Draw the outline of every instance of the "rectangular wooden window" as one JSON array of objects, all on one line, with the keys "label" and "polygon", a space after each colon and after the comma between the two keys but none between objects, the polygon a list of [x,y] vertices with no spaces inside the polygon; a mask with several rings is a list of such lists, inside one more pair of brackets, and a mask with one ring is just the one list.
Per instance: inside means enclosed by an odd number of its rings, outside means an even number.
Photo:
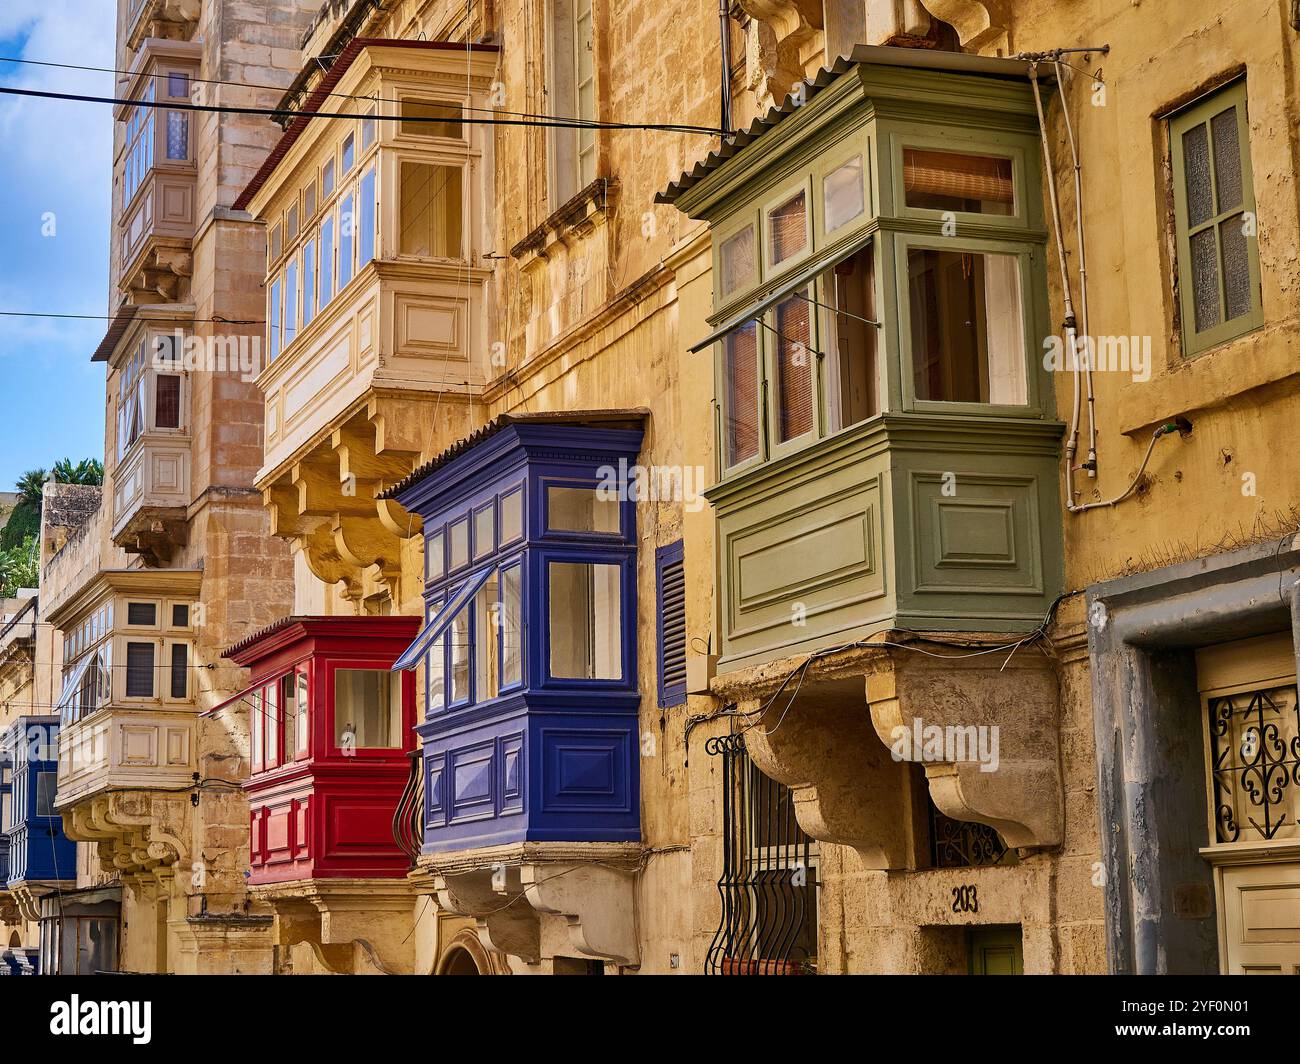
[{"label": "rectangular wooden window", "polygon": [[1246,83],[1240,80],[1170,118],[1169,128],[1174,188],[1179,290],[1185,351],[1194,354],[1260,326],[1263,321],[1255,208],[1246,107]]},{"label": "rectangular wooden window", "polygon": [[686,656],[687,652],[686,599],[683,544],[681,540],[656,550],[657,590],[659,609],[657,624],[659,666],[658,687],[658,700],[661,707],[675,706],[684,702],[686,697]]},{"label": "rectangular wooden window", "polygon": [[154,698],[154,678],[155,644],[151,642],[127,642],[127,653],[125,687],[125,693],[127,698]]},{"label": "rectangular wooden window", "polygon": [[724,375],[725,463],[728,468],[758,456],[759,451],[759,380],[757,324],[750,322],[736,329],[724,339]]},{"label": "rectangular wooden window", "polygon": [[1014,215],[1014,191],[1012,161],[1008,158],[914,148],[905,148],[903,154],[905,201],[907,206],[944,211],[1005,215]]},{"label": "rectangular wooden window", "polygon": [[173,643],[171,647],[170,674],[170,697],[174,699],[184,699],[188,697],[188,646],[183,643]]},{"label": "rectangular wooden window", "polygon": [[401,254],[427,258],[462,258],[462,167],[409,162],[401,164],[401,183],[399,217],[399,250]]},{"label": "rectangular wooden window", "polygon": [[863,178],[863,160],[860,154],[838,166],[823,178],[824,228],[829,233],[865,212],[865,198]]},{"label": "rectangular wooden window", "polygon": [[868,244],[837,263],[823,276],[822,289],[826,308],[827,333],[821,345],[825,355],[828,430],[834,432],[880,413],[878,351],[875,303],[874,244]]},{"label": "rectangular wooden window", "polygon": [[372,167],[360,180],[358,192],[358,268],[363,267],[375,257],[376,225],[376,172]]},{"label": "rectangular wooden window", "polygon": [[775,266],[805,251],[808,242],[807,225],[807,194],[802,190],[768,213],[769,254],[768,259],[770,265]]},{"label": "rectangular wooden window", "polygon": [[813,357],[811,351],[811,306],[806,289],[793,293],[776,304],[773,314],[776,399],[777,441],[782,443],[798,438],[814,429],[813,382]]},{"label": "rectangular wooden window", "polygon": [[355,238],[356,222],[354,211],[354,198],[350,193],[341,200],[339,212],[339,232],[338,287],[340,292],[349,284],[353,274],[353,247]]},{"label": "rectangular wooden window", "polygon": [[620,504],[617,496],[608,496],[594,488],[557,485],[547,485],[547,530],[584,533],[618,534],[620,530]]},{"label": "rectangular wooden window", "polygon": [[548,578],[550,659],[550,675],[557,678],[616,680],[622,678],[622,640],[621,567],[617,565],[580,562],[550,562]]},{"label": "rectangular wooden window", "polygon": [[154,427],[160,429],[176,429],[180,427],[180,412],[181,378],[174,374],[158,374],[155,378],[155,398]]},{"label": "rectangular wooden window", "polygon": [[277,357],[281,350],[282,339],[281,334],[281,281],[277,279],[270,285],[268,326],[269,334],[269,359],[273,360]]},{"label": "rectangular wooden window", "polygon": [[129,602],[127,610],[127,624],[133,626],[152,626],[156,624],[157,612],[156,604],[148,602]]},{"label": "rectangular wooden window", "polygon": [[403,135],[463,139],[463,108],[460,103],[437,101],[414,98],[406,98],[401,101],[401,116],[400,131]]},{"label": "rectangular wooden window", "polygon": [[722,242],[719,248],[722,296],[726,297],[749,286],[756,277],[757,261],[754,225],[748,225]]},{"label": "rectangular wooden window", "polygon": [[1018,256],[913,247],[907,253],[910,335],[915,395],[917,400],[1012,405],[1025,405],[1027,373]]},{"label": "rectangular wooden window", "polygon": [[333,297],[334,245],[334,221],[331,216],[322,222],[320,240],[320,261],[318,287],[318,307],[321,311],[327,306]]},{"label": "rectangular wooden window", "polygon": [[314,316],[316,305],[316,245],[315,240],[309,240],[304,244],[303,257],[303,280],[302,323],[304,328],[308,327]]},{"label": "rectangular wooden window", "polygon": [[518,564],[500,570],[500,601],[499,616],[501,651],[501,687],[516,686],[523,682],[522,611],[522,568]]}]

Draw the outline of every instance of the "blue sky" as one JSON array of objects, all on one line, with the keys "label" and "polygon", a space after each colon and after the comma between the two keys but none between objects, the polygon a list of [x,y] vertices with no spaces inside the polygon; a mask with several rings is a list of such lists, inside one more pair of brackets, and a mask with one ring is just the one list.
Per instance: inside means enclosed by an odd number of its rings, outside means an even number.
[{"label": "blue sky", "polygon": [[[7,224],[0,242],[0,310],[106,315],[112,136],[112,110],[107,106],[0,96],[0,182]],[[39,466],[49,468],[57,458],[102,457],[104,441],[104,366],[88,361],[109,323],[0,317],[0,491],[9,491],[21,471]],[[114,66],[115,5],[107,0],[1,0],[0,5],[0,56],[108,67]],[[112,96],[113,75],[0,63],[0,85]],[[55,236],[41,234],[46,212],[54,214]]]}]

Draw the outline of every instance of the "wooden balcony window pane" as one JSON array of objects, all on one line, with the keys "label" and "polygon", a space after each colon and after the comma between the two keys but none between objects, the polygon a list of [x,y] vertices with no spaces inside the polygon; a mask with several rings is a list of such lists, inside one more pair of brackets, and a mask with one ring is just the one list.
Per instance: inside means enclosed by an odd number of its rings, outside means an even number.
[{"label": "wooden balcony window pane", "polygon": [[339,214],[339,235],[338,288],[340,292],[349,284],[353,274],[353,248],[355,236],[356,222],[354,211],[354,197],[350,194],[341,200]]},{"label": "wooden balcony window pane", "polygon": [[1008,158],[910,148],[903,152],[905,199],[906,206],[938,210],[999,215],[1014,214],[1014,195],[1012,161]]},{"label": "wooden balcony window pane", "polygon": [[171,645],[170,682],[170,697],[177,699],[184,699],[188,697],[188,671],[189,665],[187,644],[177,643]]},{"label": "wooden balcony window pane", "polygon": [[759,449],[759,382],[757,336],[757,325],[751,322],[735,330],[724,339],[725,375],[724,429],[726,466],[730,467],[757,456]]},{"label": "wooden balcony window pane", "polygon": [[547,530],[584,533],[615,534],[620,533],[620,503],[617,497],[609,498],[595,488],[551,485],[547,488]]},{"label": "wooden balcony window pane", "polygon": [[297,718],[296,731],[297,737],[296,750],[297,754],[305,754],[308,750],[310,745],[309,724],[309,692],[308,675],[305,670],[298,670],[296,674],[296,706]]},{"label": "wooden balcony window pane", "polygon": [[868,322],[875,320],[874,246],[870,244],[836,264],[823,278],[823,291],[829,309],[827,314],[828,334],[823,345],[826,354],[828,413],[828,425],[831,432],[856,424],[880,412],[877,328]]},{"label": "wooden balcony window pane", "polygon": [[459,103],[434,101],[409,98],[401,100],[401,115],[400,132],[404,135],[464,139],[463,108]]},{"label": "wooden balcony window pane", "polygon": [[127,648],[125,688],[126,698],[153,698],[154,692],[155,644],[140,642],[128,642]]},{"label": "wooden balcony window pane", "polygon": [[[426,704],[428,713],[440,711],[446,705],[446,657],[447,637],[445,633],[433,642],[426,656]],[[442,607],[440,600],[429,607],[426,620],[431,620]]]},{"label": "wooden balcony window pane", "polygon": [[158,374],[155,378],[155,409],[154,426],[159,429],[178,429],[181,423],[180,412],[181,378],[174,374]]},{"label": "wooden balcony window pane", "polygon": [[813,430],[813,382],[811,346],[811,304],[799,292],[778,303],[774,309],[775,373],[776,377],[778,440],[786,443]]},{"label": "wooden balcony window pane", "polygon": [[449,534],[450,538],[449,565],[453,571],[462,567],[469,562],[469,535],[468,518],[464,518],[450,525]]},{"label": "wooden balcony window pane", "polygon": [[501,630],[501,683],[504,688],[522,683],[522,582],[521,567],[516,565],[502,570],[500,575],[501,583],[499,622]]},{"label": "wooden balcony window pane", "polygon": [[595,680],[614,680],[622,678],[621,568],[614,564],[551,562],[549,569],[549,612],[550,672],[553,677]]},{"label": "wooden balcony window pane", "polygon": [[503,544],[511,542],[523,536],[523,524],[522,489],[502,495],[500,501],[500,539]]},{"label": "wooden balcony window pane", "polygon": [[450,699],[453,704],[459,704],[467,701],[470,696],[469,611],[468,606],[453,619],[448,635],[450,642],[451,674],[451,686]]},{"label": "wooden balcony window pane", "polygon": [[411,162],[402,162],[399,225],[399,250],[400,254],[426,258],[462,258],[462,172],[459,166],[445,166]]},{"label": "wooden balcony window pane", "polygon": [[186,161],[189,157],[189,118],[187,113],[168,111],[167,116],[167,159],[177,161]]},{"label": "wooden balcony window pane", "polygon": [[473,601],[474,619],[474,692],[476,701],[481,702],[498,696],[500,688],[500,670],[498,578],[494,573],[480,588]]},{"label": "wooden balcony window pane", "polygon": [[757,260],[755,246],[754,227],[750,224],[721,243],[719,255],[722,278],[722,295],[726,296],[743,289],[753,282],[756,276]]},{"label": "wooden balcony window pane", "polygon": [[856,156],[836,168],[823,179],[823,190],[825,219],[824,223],[826,232],[832,232],[852,219],[861,215],[865,210],[865,202],[863,178],[863,161],[861,156]]},{"label": "wooden balcony window pane", "polygon": [[802,252],[807,247],[807,214],[806,193],[801,191],[769,213],[770,264],[774,266]]},{"label": "wooden balcony window pane", "polygon": [[283,730],[285,759],[290,760],[296,752],[298,744],[297,729],[298,720],[297,707],[297,692],[295,674],[289,673],[281,678],[279,701]]},{"label": "wooden balcony window pane", "polygon": [[335,174],[334,161],[326,161],[322,168],[321,175],[321,195],[323,201],[328,201],[329,197],[333,194],[335,186]]},{"label": "wooden balcony window pane", "polygon": [[320,260],[318,286],[318,309],[323,310],[333,298],[334,246],[334,221],[332,217],[324,220],[321,225],[320,248]]},{"label": "wooden balcony window pane", "polygon": [[917,248],[907,251],[911,341],[915,395],[918,400],[1019,405],[1026,403],[1026,360],[1017,256]]}]

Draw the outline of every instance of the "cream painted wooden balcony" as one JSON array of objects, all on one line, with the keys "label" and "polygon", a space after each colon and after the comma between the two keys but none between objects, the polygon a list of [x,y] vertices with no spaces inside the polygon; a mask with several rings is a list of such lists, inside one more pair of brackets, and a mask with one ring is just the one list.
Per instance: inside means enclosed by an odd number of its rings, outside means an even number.
[{"label": "cream painted wooden balcony", "polygon": [[192,647],[199,619],[196,603],[203,575],[194,569],[104,570],[50,614],[50,622],[63,633],[64,659],[58,706],[60,723],[55,808],[63,816],[69,838],[98,844],[104,868],[132,875],[176,861],[182,852],[179,836],[195,781],[198,721]]},{"label": "cream painted wooden balcony", "polygon": [[199,70],[201,44],[151,38],[143,41],[125,97],[133,102],[121,104],[114,113],[124,130],[118,140],[113,179],[118,221],[116,275],[120,291],[136,304],[182,302],[188,299],[192,269],[191,243],[197,222],[196,191],[197,174],[193,114],[179,106],[191,103],[191,89]]},{"label": "cream painted wooden balcony", "polygon": [[152,565],[164,564],[176,547],[186,544],[188,534],[187,513],[190,496],[191,441],[188,435],[152,434],[137,439],[117,468],[113,480],[113,541],[130,553],[140,554]]},{"label": "cream painted wooden balcony", "polygon": [[497,63],[496,46],[449,46],[435,41],[366,41],[352,42],[308,94],[303,111],[355,109],[357,122],[294,122],[237,204],[266,223],[268,235],[267,366],[258,379],[266,402],[265,460],[256,482],[271,509],[274,533],[296,541],[313,572],[328,584],[343,583],[349,597],[393,596],[403,541],[418,535],[420,523],[374,495],[411,472],[422,456],[439,452],[482,420],[474,409],[491,364],[492,340],[485,323],[485,289],[492,276],[488,232],[492,142],[485,128],[462,120],[485,106]]},{"label": "cream painted wooden balcony", "polygon": [[64,809],[110,791],[133,789],[176,789],[190,786],[195,768],[195,714],[193,709],[154,712],[106,707],[60,732],[57,805]]}]

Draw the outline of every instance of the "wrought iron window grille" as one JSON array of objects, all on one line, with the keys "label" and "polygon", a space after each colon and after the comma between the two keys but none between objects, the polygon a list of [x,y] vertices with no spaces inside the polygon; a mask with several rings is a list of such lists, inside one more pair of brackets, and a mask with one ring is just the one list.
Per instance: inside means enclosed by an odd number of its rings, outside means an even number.
[{"label": "wrought iron window grille", "polygon": [[743,733],[708,739],[706,753],[721,758],[723,839],[723,866],[717,883],[722,909],[719,925],[706,956],[705,974],[815,975],[817,951],[817,853],[814,841],[800,829],[795,818],[792,790],[759,772],[747,753]]}]

